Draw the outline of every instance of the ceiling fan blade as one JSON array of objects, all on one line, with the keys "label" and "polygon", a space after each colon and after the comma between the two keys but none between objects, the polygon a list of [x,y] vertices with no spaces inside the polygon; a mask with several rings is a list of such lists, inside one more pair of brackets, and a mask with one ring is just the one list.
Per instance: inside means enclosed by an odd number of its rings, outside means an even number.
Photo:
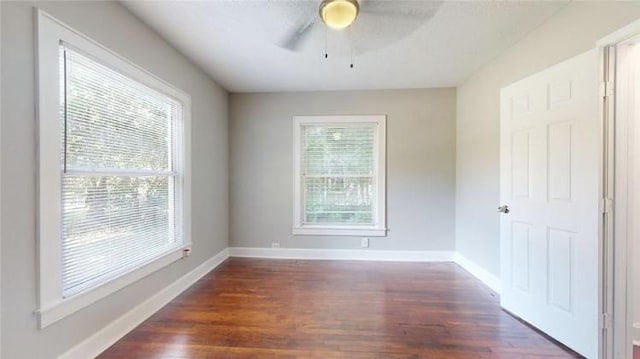
[{"label": "ceiling fan blade", "polygon": [[438,0],[418,3],[413,2],[393,1],[394,2],[369,0],[367,1],[361,1],[360,8],[360,12],[363,14],[393,18],[426,20],[434,16],[441,6],[443,2],[442,0]]},{"label": "ceiling fan blade", "polygon": [[286,49],[293,51],[297,51],[309,36],[311,30],[317,22],[314,18],[299,27],[281,42],[280,46]]}]

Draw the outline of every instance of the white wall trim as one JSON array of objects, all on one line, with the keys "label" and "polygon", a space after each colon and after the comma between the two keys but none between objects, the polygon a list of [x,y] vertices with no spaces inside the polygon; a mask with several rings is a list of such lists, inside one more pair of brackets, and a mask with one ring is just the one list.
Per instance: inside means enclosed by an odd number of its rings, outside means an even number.
[{"label": "white wall trim", "polygon": [[94,358],[113,344],[171,301],[189,287],[220,264],[229,257],[229,253],[228,249],[224,249],[217,254],[200,265],[145,301],[141,303],[119,318],[112,322],[102,329],[58,357],[58,359],[81,359]]},{"label": "white wall trim", "polygon": [[[1,79],[0,81],[0,123],[4,122],[2,121],[1,120],[2,116],[1,105],[2,101],[1,88]],[[2,356],[2,334],[1,325],[0,328],[0,359]],[[1,279],[0,282],[0,298],[2,297],[1,292]],[[1,64],[1,55],[0,57],[0,71],[2,67]],[[1,235],[0,234],[0,248],[2,243],[1,237]],[[2,18],[1,13],[1,5],[0,8],[0,19]],[[1,19],[0,22],[0,33],[2,28],[1,23]],[[1,196],[0,194],[0,204],[2,203]],[[2,321],[1,315],[0,314],[0,324]],[[0,190],[1,188],[1,179],[0,181]],[[1,223],[0,225],[0,233],[1,233]],[[0,308],[2,307],[1,304],[1,299],[0,302]],[[0,170],[0,180],[1,178],[1,172]],[[1,250],[0,252],[0,259],[1,257]],[[0,280],[1,278],[2,277],[0,273]],[[2,267],[0,263],[0,268]],[[0,137],[1,139],[1,135],[0,133]],[[1,148],[1,144],[0,142],[0,146]],[[0,207],[1,209],[1,204]]]},{"label": "white wall trim", "polygon": [[[35,8],[36,24],[36,112],[38,135],[37,216],[36,220],[38,279],[38,307],[36,312],[41,329],[75,312],[161,268],[168,265],[183,257],[183,249],[191,247],[191,209],[190,134],[191,96],[91,39],[40,9]],[[176,205],[174,211],[176,231],[182,234],[182,242],[178,248],[168,246],[157,258],[149,258],[148,263],[139,263],[131,270],[113,273],[78,293],[64,293],[62,274],[62,253],[60,244],[62,209],[60,205],[62,196],[60,157],[60,132],[59,110],[60,86],[59,72],[61,43],[91,58],[96,62],[130,79],[170,98],[182,105],[182,119],[172,121],[176,134],[173,140],[175,167],[171,173],[176,184],[174,194]]]},{"label": "white wall trim", "polygon": [[494,275],[474,262],[470,260],[459,252],[455,252],[455,262],[472,275],[481,281],[495,292],[499,294],[501,286],[501,282],[500,278]]},{"label": "white wall trim", "polygon": [[[293,223],[292,234],[297,235],[371,236],[387,236],[386,221],[386,115],[326,115],[322,116],[293,116],[293,166],[294,170],[293,205]],[[325,225],[318,223],[305,223],[305,206],[303,182],[304,176],[302,163],[304,159],[303,127],[308,125],[334,127],[352,126],[359,127],[369,127],[373,128],[374,157],[372,179],[374,180],[375,204],[373,216],[373,222],[368,225],[352,225],[344,224],[340,226]]]},{"label": "white wall trim", "polygon": [[383,261],[426,262],[455,262],[468,272],[486,285],[496,293],[500,293],[500,279],[464,256],[458,252],[452,251],[399,251],[377,250],[342,249],[309,249],[287,248],[263,248],[229,247],[229,257],[269,258],[272,259],[294,259],[317,260],[350,260]]},{"label": "white wall trim", "polygon": [[261,258],[284,259],[332,260],[354,260],[377,261],[395,261],[418,262],[441,262],[454,261],[454,251],[400,251],[378,250],[338,249],[313,249],[291,248],[261,248],[229,247],[229,257],[244,257]]},{"label": "white wall trim", "polygon": [[640,19],[633,22],[602,38],[596,42],[596,47],[604,47],[610,45],[614,45],[629,39],[640,34]]}]

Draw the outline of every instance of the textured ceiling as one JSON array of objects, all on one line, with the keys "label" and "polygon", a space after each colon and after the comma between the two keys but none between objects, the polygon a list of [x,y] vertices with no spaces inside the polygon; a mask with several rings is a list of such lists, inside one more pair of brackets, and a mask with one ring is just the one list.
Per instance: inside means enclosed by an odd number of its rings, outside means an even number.
[{"label": "textured ceiling", "polygon": [[[246,0],[224,1],[123,1],[124,5],[195,62],[222,86],[233,92],[290,91],[447,87],[456,86],[478,69],[512,45],[563,7],[568,1],[439,1],[360,0],[364,11],[348,31],[327,30],[318,19],[317,10],[320,0]],[[283,47],[295,32],[312,24],[295,52]],[[325,37],[329,56],[325,59]],[[354,68],[349,67],[353,57]]]}]

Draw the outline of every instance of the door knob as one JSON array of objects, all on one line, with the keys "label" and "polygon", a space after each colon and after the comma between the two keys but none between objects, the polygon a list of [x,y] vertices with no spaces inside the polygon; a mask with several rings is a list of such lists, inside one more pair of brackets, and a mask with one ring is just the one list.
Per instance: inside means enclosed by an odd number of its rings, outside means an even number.
[{"label": "door knob", "polygon": [[505,213],[506,214],[510,212],[510,210],[508,206],[509,205],[505,205],[498,207],[498,211],[502,213]]}]

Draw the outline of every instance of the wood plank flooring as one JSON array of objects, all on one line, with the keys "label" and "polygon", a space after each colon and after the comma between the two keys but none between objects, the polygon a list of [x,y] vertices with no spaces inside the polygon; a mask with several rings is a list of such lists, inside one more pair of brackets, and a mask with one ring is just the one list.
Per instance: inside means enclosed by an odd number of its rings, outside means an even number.
[{"label": "wood plank flooring", "polygon": [[297,358],[357,358],[377,359],[412,358],[570,358],[579,357],[502,311],[499,306],[497,295],[454,263],[401,263],[379,262],[277,260],[230,258],[165,307],[103,353],[100,359]]}]

